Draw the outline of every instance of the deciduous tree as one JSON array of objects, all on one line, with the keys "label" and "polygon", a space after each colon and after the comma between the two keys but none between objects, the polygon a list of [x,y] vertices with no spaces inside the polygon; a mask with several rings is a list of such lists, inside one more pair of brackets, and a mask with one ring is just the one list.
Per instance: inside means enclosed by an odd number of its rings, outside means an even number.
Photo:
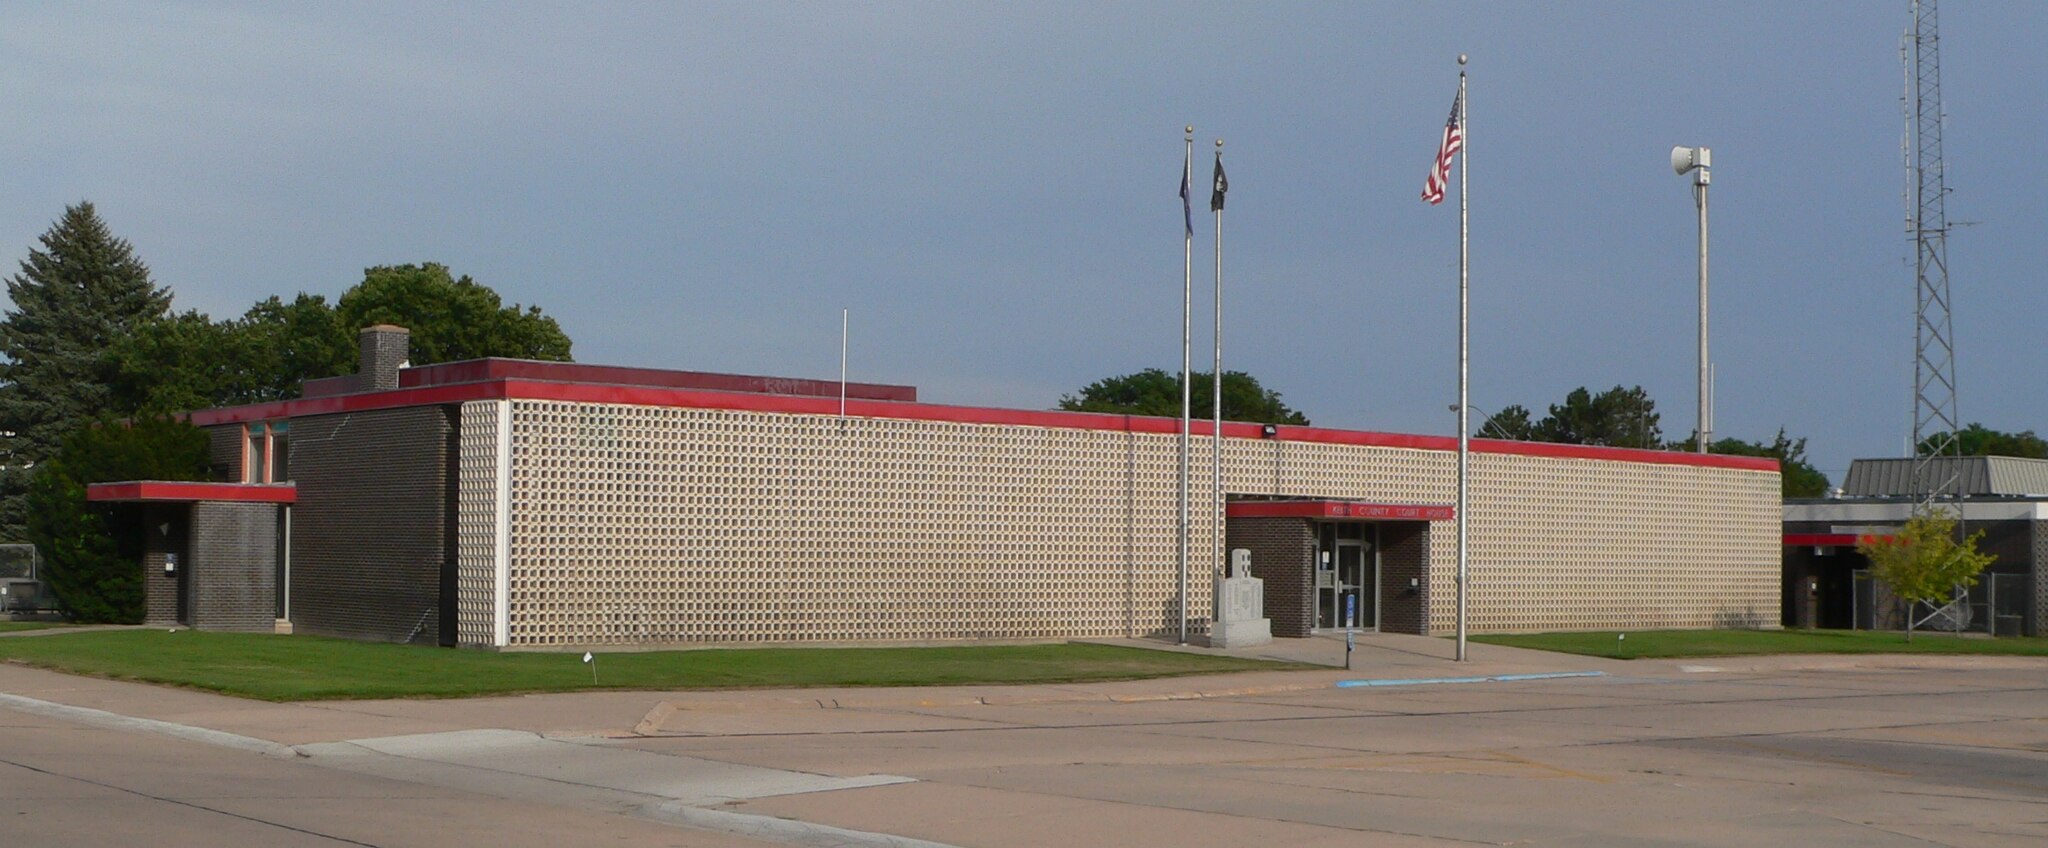
[{"label": "deciduous tree", "polygon": [[[1957,454],[1963,456],[2000,456],[2041,459],[2048,458],[2048,442],[2031,430],[2014,433],[1992,430],[1979,423],[1973,423],[1957,432]],[[1934,453],[1935,440],[1931,438],[1922,442],[1919,450],[1922,455]]]},{"label": "deciduous tree", "polygon": [[1955,516],[1936,509],[1914,516],[1892,537],[1868,536],[1859,541],[1856,549],[1871,561],[1872,576],[1888,585],[1896,596],[1907,605],[1907,637],[1910,642],[1913,624],[1912,605],[1950,602],[1955,592],[1975,585],[1981,572],[1995,561],[1995,556],[1978,551],[1977,546],[1985,531],[1980,531],[1958,539]]},{"label": "deciduous tree", "polygon": [[[1059,400],[1059,407],[1066,410],[1171,417],[1178,418],[1181,412],[1179,381],[1176,375],[1154,368],[1097,381]],[[1281,424],[1308,425],[1308,417],[1284,405],[1278,392],[1264,389],[1256,379],[1243,372],[1224,371],[1222,415],[1226,420]],[[1191,413],[1196,418],[1208,418],[1213,408],[1213,379],[1209,373],[1195,372],[1191,382]]]},{"label": "deciduous tree", "polygon": [[302,292],[289,302],[275,295],[256,304],[237,320],[216,322],[197,312],[182,313],[145,327],[119,343],[109,355],[111,382],[122,409],[174,411],[296,398],[304,381],[353,373],[357,363],[357,330],[374,323],[395,323],[411,330],[411,362],[419,365],[489,356],[566,361],[571,344],[556,322],[535,307],[503,307],[497,293],[467,277],[452,279],[443,265],[369,268],[363,282],[345,292],[334,307],[321,296]]},{"label": "deciduous tree", "polygon": [[[1826,495],[1830,485],[1828,477],[1812,465],[1806,455],[1806,438],[1790,439],[1781,427],[1770,444],[1728,438],[1716,440],[1709,447],[1709,452],[1717,454],[1775,458],[1780,462],[1782,495],[1786,498],[1818,498]],[[1683,441],[1671,443],[1670,449],[1680,451],[1693,451],[1696,443],[1692,437]]]},{"label": "deciduous tree", "polygon": [[452,277],[447,267],[434,262],[417,265],[378,266],[367,269],[363,281],[340,297],[335,306],[341,324],[352,336],[355,330],[375,324],[393,324],[410,329],[414,364],[423,364],[497,356],[529,359],[569,361],[572,343],[554,319],[543,314],[538,306],[503,305],[498,293],[466,276]]}]

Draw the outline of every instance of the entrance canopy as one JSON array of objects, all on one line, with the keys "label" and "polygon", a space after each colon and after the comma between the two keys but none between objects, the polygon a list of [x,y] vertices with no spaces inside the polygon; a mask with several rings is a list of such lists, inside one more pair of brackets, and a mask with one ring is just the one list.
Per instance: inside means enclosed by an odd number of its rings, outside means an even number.
[{"label": "entrance canopy", "polygon": [[296,502],[296,486],[292,484],[253,484],[179,481],[125,481],[90,484],[87,488],[87,500],[102,502],[230,502],[292,504]]},{"label": "entrance canopy", "polygon": [[1226,504],[1226,516],[1230,518],[1264,518],[1291,517],[1325,519],[1358,519],[1414,521],[1446,521],[1455,519],[1455,507],[1448,505],[1397,505],[1335,500],[1290,500],[1286,501],[1234,501]]}]

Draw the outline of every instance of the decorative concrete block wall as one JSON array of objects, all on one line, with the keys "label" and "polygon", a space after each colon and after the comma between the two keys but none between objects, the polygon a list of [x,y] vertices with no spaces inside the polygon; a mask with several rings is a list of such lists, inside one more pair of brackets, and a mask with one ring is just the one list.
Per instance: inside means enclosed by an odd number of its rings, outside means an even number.
[{"label": "decorative concrete block wall", "polygon": [[508,557],[510,504],[509,493],[509,464],[503,454],[509,450],[509,401],[475,401],[462,404],[459,414],[459,439],[456,485],[458,492],[457,519],[458,555],[457,582],[458,636],[460,645],[484,647],[508,645],[505,598],[509,591]]},{"label": "decorative concrete block wall", "polygon": [[[530,647],[625,644],[1060,638],[1165,634],[1177,628],[1177,435],[1102,430],[529,400],[464,404],[459,478],[461,622],[464,643]],[[1473,456],[1471,606],[1474,631],[1707,627],[1742,621],[1775,625],[1779,609],[1780,505],[1777,473],[1661,463],[1482,453]],[[1290,440],[1225,439],[1226,492],[1408,504],[1450,504],[1454,499],[1455,455],[1445,451]],[[1455,525],[1440,521],[1427,536],[1427,629],[1448,633],[1454,617]],[[1195,562],[1215,562],[1208,510],[1195,511]],[[472,419],[488,404],[505,440],[489,460],[477,453],[502,437]],[[1209,581],[1191,581],[1192,609],[1209,610]],[[310,435],[295,420],[295,474]],[[1196,475],[1195,503],[1211,498],[1207,475]],[[1196,439],[1194,464],[1209,465],[1208,440]]]}]

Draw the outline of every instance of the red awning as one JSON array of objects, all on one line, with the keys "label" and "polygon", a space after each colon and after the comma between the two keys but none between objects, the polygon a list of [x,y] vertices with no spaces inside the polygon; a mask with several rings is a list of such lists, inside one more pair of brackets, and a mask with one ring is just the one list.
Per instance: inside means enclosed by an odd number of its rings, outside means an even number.
[{"label": "red awning", "polygon": [[90,484],[87,488],[87,501],[129,502],[232,502],[288,504],[297,502],[295,484],[257,484],[167,481],[126,481]]},{"label": "red awning", "polygon": [[1805,534],[1783,533],[1783,545],[1791,547],[1855,547],[1861,539],[1871,538],[1885,540],[1893,539],[1892,535],[1822,534],[1811,533]]},{"label": "red awning", "polygon": [[1304,500],[1300,501],[1237,501],[1226,504],[1226,517],[1271,517],[1342,518],[1381,520],[1442,521],[1455,519],[1455,508],[1448,505],[1394,505],[1332,500]]}]

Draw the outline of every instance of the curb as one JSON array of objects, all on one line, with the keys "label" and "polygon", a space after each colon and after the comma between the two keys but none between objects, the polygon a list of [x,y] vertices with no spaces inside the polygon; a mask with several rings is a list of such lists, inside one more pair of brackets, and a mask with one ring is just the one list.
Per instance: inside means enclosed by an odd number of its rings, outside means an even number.
[{"label": "curb", "polygon": [[954,845],[880,833],[847,829],[789,819],[686,806],[680,802],[671,801],[640,808],[637,814],[654,820],[696,829],[722,832],[750,838],[812,848],[960,848]]},{"label": "curb", "polygon": [[57,703],[0,692],[0,706],[31,714],[67,720],[104,728],[150,732],[196,742],[286,759],[302,756],[294,748],[275,742],[216,730],[149,719],[126,716],[101,710]]}]

